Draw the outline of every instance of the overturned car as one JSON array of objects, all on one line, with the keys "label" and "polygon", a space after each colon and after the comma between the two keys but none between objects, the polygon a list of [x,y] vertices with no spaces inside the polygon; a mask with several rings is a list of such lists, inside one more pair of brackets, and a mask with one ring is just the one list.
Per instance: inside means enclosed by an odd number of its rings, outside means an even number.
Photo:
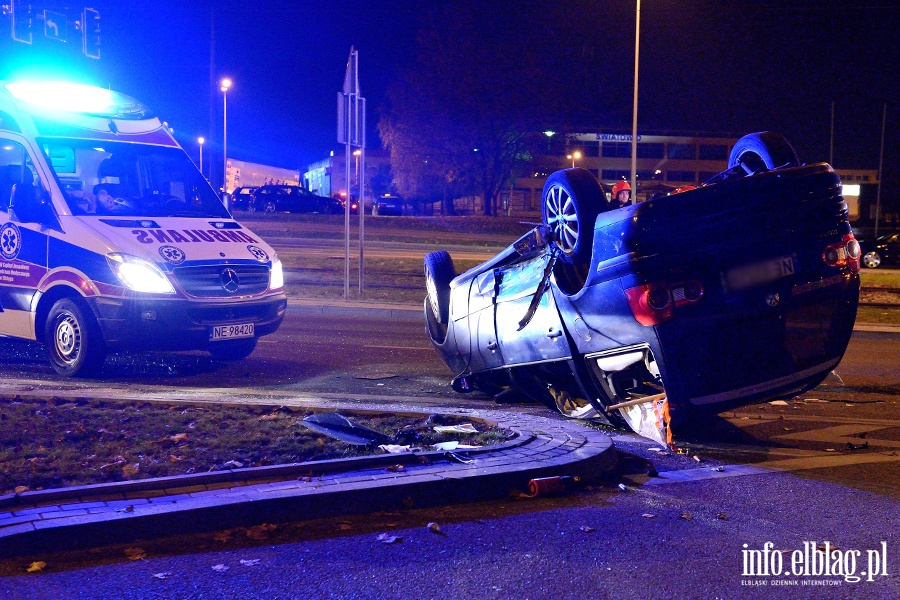
[{"label": "overturned car", "polygon": [[860,248],[852,233],[839,179],[827,163],[800,165],[792,146],[780,135],[765,131],[745,136],[731,149],[729,168],[700,187],[612,210],[599,183],[587,170],[572,168],[550,175],[542,195],[542,223],[493,258],[457,276],[448,252],[432,252],[425,257],[427,331],[436,349],[454,374],[452,385],[458,393],[478,390],[491,395],[521,394],[549,405],[569,417],[599,420],[628,427],[661,443],[672,443],[672,435],[696,422],[696,417],[751,403],[792,396],[817,386],[841,360],[851,334],[858,305]]}]

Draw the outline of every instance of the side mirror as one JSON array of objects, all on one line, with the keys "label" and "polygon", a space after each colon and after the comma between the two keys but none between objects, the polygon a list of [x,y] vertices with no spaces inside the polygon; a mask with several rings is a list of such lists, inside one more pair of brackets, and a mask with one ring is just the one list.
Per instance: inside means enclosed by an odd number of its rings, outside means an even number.
[{"label": "side mirror", "polygon": [[28,223],[37,223],[46,224],[52,221],[52,211],[50,207],[49,199],[43,189],[37,187],[31,183],[16,183],[12,189],[10,208],[19,222]]}]

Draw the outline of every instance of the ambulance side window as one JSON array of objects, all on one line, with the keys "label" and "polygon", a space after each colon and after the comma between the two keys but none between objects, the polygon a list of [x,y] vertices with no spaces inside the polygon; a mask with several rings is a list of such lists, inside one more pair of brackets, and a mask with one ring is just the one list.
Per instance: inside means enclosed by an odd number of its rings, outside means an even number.
[{"label": "ambulance side window", "polygon": [[0,211],[8,212],[13,186],[24,181],[29,178],[29,183],[34,181],[33,172],[30,167],[31,161],[26,159],[27,155],[23,146],[15,141],[0,138]]}]

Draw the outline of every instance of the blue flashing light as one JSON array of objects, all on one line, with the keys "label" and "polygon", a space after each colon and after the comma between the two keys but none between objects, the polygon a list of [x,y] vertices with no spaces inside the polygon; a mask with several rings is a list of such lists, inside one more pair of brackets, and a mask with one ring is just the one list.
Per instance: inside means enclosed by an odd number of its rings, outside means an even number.
[{"label": "blue flashing light", "polygon": [[152,116],[150,109],[135,99],[120,93],[103,88],[67,82],[34,81],[9,83],[4,86],[10,94],[20,101],[43,108],[106,118],[131,119],[144,119]]}]

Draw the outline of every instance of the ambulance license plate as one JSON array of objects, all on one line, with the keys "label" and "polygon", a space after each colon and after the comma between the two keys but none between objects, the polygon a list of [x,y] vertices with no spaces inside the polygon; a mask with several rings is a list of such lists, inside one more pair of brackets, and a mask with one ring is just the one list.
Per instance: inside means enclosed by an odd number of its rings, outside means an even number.
[{"label": "ambulance license plate", "polygon": [[210,341],[214,341],[241,338],[253,337],[255,333],[254,323],[246,323],[244,324],[235,324],[215,326],[211,327],[210,334]]}]

